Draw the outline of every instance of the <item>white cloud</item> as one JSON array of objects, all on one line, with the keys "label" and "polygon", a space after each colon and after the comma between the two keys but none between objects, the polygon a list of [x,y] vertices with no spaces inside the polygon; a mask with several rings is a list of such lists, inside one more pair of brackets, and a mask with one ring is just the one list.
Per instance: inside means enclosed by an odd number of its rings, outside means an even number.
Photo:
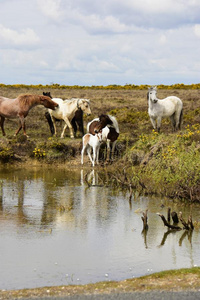
[{"label": "white cloud", "polygon": [[167,42],[167,38],[165,34],[162,34],[160,37],[159,41],[161,45],[165,45]]},{"label": "white cloud", "polygon": [[61,0],[37,0],[37,2],[38,6],[42,13],[48,17],[52,18],[52,19],[56,20],[60,19],[63,14],[62,10],[61,9]]},{"label": "white cloud", "polygon": [[39,38],[33,30],[29,28],[24,29],[19,32],[15,30],[8,28],[7,28],[0,24],[0,37],[6,42],[16,45],[33,45],[38,43],[39,42]]},{"label": "white cloud", "polygon": [[196,24],[194,27],[194,32],[197,37],[200,37],[200,24]]},{"label": "white cloud", "polygon": [[93,15],[97,16],[102,19],[104,19],[109,16],[113,16],[117,19],[120,24],[124,24],[124,26],[137,26],[149,28],[149,27],[156,28],[174,28],[177,26],[181,26],[187,22],[191,23],[199,21],[199,16],[200,2],[192,0],[191,1],[183,0],[145,0],[141,1],[135,0],[105,0],[99,1],[83,0],[70,0],[66,2],[69,4],[66,8],[71,12],[75,12],[81,15],[89,18]]},{"label": "white cloud", "polygon": [[105,34],[114,33],[120,33],[127,32],[130,30],[129,27],[119,21],[118,19],[111,15],[109,15],[105,17],[101,17],[97,15],[90,15],[92,16],[82,18],[84,24],[88,31],[94,33],[107,33]]},{"label": "white cloud", "polygon": [[15,83],[19,78],[24,83],[44,83],[57,82],[61,84],[78,84],[82,85],[93,84],[124,84],[128,82],[137,84],[146,83],[154,84],[155,82],[171,84],[175,82],[200,82],[197,63],[199,59],[200,38],[200,18],[199,13],[200,1],[194,0],[146,0],[142,1],[134,0],[104,0],[100,1],[84,0],[1,0],[0,19],[0,64],[2,72],[0,74],[0,82]]}]

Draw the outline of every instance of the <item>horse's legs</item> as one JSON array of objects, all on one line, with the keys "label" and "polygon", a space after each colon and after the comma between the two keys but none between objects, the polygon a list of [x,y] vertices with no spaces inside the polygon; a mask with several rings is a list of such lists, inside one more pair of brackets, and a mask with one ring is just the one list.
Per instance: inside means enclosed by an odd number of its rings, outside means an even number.
[{"label": "horse's legs", "polygon": [[3,136],[5,136],[6,135],[4,129],[4,125],[5,117],[1,116],[0,124],[1,126]]},{"label": "horse's legs", "polygon": [[56,118],[50,114],[52,120],[54,131],[54,135],[56,136],[57,135],[56,122],[56,120],[55,122]]},{"label": "horse's legs", "polygon": [[161,117],[157,117],[157,131],[160,132],[161,122],[162,117],[161,119]]},{"label": "horse's legs", "polygon": [[19,133],[22,128],[21,122],[19,122],[19,127],[17,131],[15,132],[15,136]]},{"label": "horse's legs", "polygon": [[83,111],[80,109],[79,109],[75,112],[75,116],[74,119],[75,117],[76,127],[78,124],[78,128],[80,132],[82,135],[83,136],[84,136],[84,132],[83,119]]},{"label": "horse's legs", "polygon": [[19,127],[15,134],[15,136],[19,133],[22,128],[23,128],[24,134],[25,136],[26,134],[25,124],[25,120],[24,116],[20,116],[19,119],[20,117]]},{"label": "horse's legs", "polygon": [[176,130],[180,130],[181,128],[182,122],[182,118],[183,110],[181,109],[182,110],[178,110],[175,114],[175,127],[174,125],[175,129]]},{"label": "horse's legs", "polygon": [[109,161],[110,159],[110,155],[111,149],[110,144],[110,140],[107,140],[107,149],[106,160]]},{"label": "horse's legs", "polygon": [[95,146],[97,145],[93,146],[93,164],[92,162],[94,168],[95,165],[96,158],[97,154],[96,156],[97,149],[97,146]]},{"label": "horse's legs", "polygon": [[99,155],[100,145],[98,145],[96,149],[96,159],[98,165],[99,163]]},{"label": "horse's legs", "polygon": [[87,153],[91,162],[92,162],[93,167],[94,165],[94,163],[91,156],[91,149],[92,149],[89,145],[87,148]]},{"label": "horse's legs", "polygon": [[64,134],[67,127],[68,125],[70,132],[70,137],[73,138],[74,138],[74,136],[72,126],[68,118],[66,116],[64,119],[65,123],[61,136],[61,138],[64,138]]},{"label": "horse's legs", "polygon": [[171,116],[170,117],[170,118],[172,125],[173,132],[175,132],[176,128],[177,121],[176,118],[175,113]]},{"label": "horse's legs", "polygon": [[77,128],[75,116],[71,121],[72,126],[74,131],[74,135],[76,138]]},{"label": "horse's legs", "polygon": [[54,127],[51,116],[50,116],[49,112],[45,112],[45,116],[49,125],[50,129],[52,135],[54,135],[55,132]]},{"label": "horse's legs", "polygon": [[79,113],[79,118],[76,119],[77,125],[78,123],[79,131],[81,132],[82,136],[84,136],[84,132],[83,119],[83,112],[81,111],[80,115]]},{"label": "horse's legs", "polygon": [[114,141],[112,144],[111,157],[112,160],[114,158],[114,154],[116,143],[118,141]]},{"label": "horse's legs", "polygon": [[84,153],[85,151],[86,146],[83,145],[83,147],[81,153],[81,164],[83,164]]},{"label": "horse's legs", "polygon": [[179,118],[178,125],[177,125],[179,130],[181,130],[182,123],[183,115],[183,109],[181,109],[181,111],[179,115]]},{"label": "horse's legs", "polygon": [[156,130],[156,120],[154,118],[150,117],[150,120],[154,129]]}]

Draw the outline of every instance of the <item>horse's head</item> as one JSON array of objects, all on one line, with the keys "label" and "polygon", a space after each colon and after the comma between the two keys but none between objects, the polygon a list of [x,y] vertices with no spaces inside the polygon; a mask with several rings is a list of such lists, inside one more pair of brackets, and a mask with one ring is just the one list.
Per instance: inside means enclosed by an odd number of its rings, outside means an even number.
[{"label": "horse's head", "polygon": [[158,101],[157,96],[157,87],[155,86],[153,87],[148,88],[148,92],[147,96],[148,100],[153,101],[151,102],[156,103]]},{"label": "horse's head", "polygon": [[96,133],[100,132],[103,128],[110,125],[112,126],[113,124],[112,120],[110,119],[108,115],[102,114],[99,117],[99,121],[98,125],[94,128],[94,130]]},{"label": "horse's head", "polygon": [[40,99],[40,104],[47,108],[54,110],[58,107],[58,104],[52,100],[49,96],[41,96]]},{"label": "horse's head", "polygon": [[78,99],[77,102],[77,107],[79,108],[88,115],[89,115],[91,114],[90,101],[89,99]]}]

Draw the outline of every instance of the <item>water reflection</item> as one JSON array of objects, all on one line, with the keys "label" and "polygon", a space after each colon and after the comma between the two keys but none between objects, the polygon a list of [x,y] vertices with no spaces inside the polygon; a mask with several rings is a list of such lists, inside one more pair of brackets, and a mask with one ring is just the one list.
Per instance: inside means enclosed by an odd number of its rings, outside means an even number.
[{"label": "water reflection", "polygon": [[[137,193],[132,197],[127,193],[116,192],[106,185],[106,174],[98,173],[95,169],[91,170],[45,169],[32,168],[32,170],[6,169],[0,171],[1,184],[0,189],[0,249],[1,253],[0,262],[0,288],[21,288],[54,285],[94,282],[104,280],[119,280],[171,268],[189,267],[200,264],[199,251],[199,232],[196,228],[193,232],[187,231],[176,231],[166,230],[160,218],[156,213],[161,211],[165,216],[169,206],[177,212],[181,210],[186,218],[192,212],[193,220],[200,220],[199,206],[184,206],[172,202],[168,200],[140,197]],[[141,218],[143,214],[148,208],[148,228],[144,229]]]}]

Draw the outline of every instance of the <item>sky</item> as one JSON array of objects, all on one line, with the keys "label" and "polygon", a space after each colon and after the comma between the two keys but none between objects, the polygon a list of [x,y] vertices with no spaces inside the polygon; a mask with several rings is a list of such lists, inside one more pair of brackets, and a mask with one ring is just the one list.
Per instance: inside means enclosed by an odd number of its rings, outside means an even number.
[{"label": "sky", "polygon": [[147,84],[151,85],[162,84],[170,85],[178,83],[191,84],[200,82],[200,0],[81,0],[0,0],[0,83],[9,84],[44,84],[79,85],[84,86],[117,84],[121,85],[130,84]]}]

